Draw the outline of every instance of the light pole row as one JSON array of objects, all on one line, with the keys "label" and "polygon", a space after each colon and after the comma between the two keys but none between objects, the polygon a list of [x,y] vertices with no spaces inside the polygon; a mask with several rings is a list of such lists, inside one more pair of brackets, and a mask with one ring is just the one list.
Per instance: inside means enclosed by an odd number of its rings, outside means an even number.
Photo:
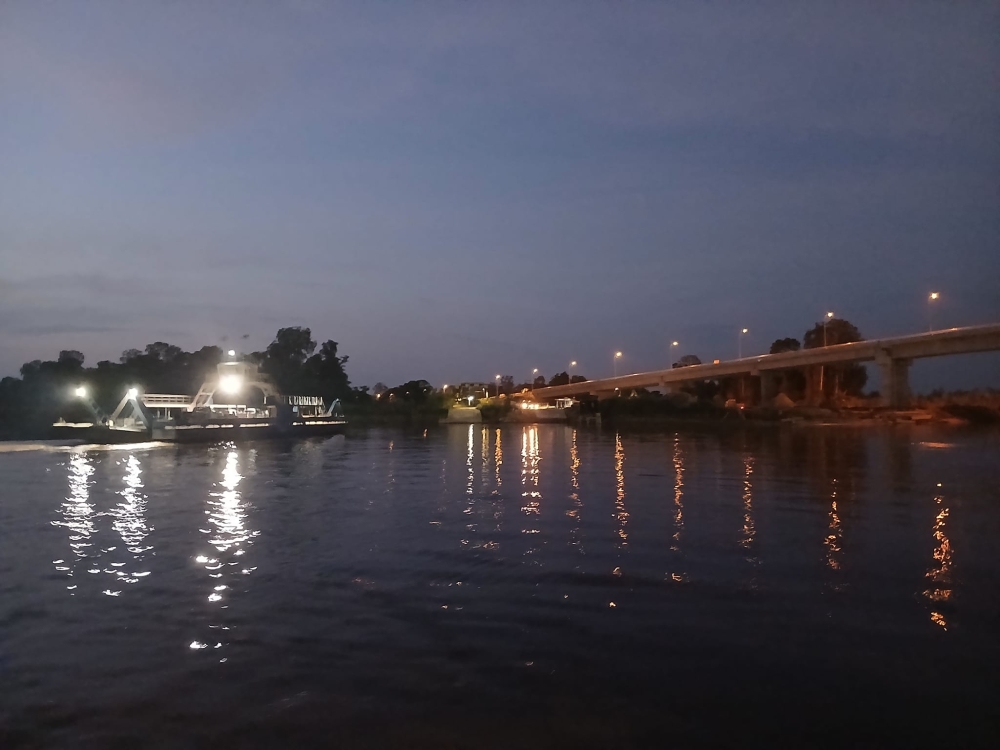
[{"label": "light pole row", "polygon": [[[928,332],[933,330],[932,314],[933,302],[940,300],[940,292],[932,292],[928,294],[927,303]],[[825,313],[823,324],[823,348],[828,347],[827,325],[835,316],[834,312],[830,311]],[[749,333],[748,327],[743,327],[738,330],[737,338],[738,348],[738,359],[742,359],[742,346],[743,336]],[[614,376],[618,375],[617,368],[618,362],[623,356],[623,351],[616,351],[613,356]],[[679,346],[679,342],[675,340],[669,344],[668,356],[672,361],[674,348]],[[575,360],[570,362],[570,379],[572,379],[572,370],[578,365]],[[823,386],[823,369],[821,365],[820,376],[820,390]],[[498,373],[495,377],[497,382],[497,393],[499,393],[499,382],[501,377]],[[539,370],[535,367],[532,371],[533,381]]]}]

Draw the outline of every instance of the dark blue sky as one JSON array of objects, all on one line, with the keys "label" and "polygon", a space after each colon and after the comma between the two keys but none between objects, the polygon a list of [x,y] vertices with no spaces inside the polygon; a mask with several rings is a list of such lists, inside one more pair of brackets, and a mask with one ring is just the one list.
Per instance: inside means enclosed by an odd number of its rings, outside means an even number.
[{"label": "dark blue sky", "polygon": [[[317,338],[339,340],[354,384],[424,377],[436,384],[562,370],[574,358],[591,378],[611,373],[613,351],[625,351],[622,372],[664,366],[672,338],[704,359],[735,357],[737,329],[749,327],[743,353],[765,351],[774,338],[800,335],[829,309],[855,323],[869,338],[926,329],[926,293],[941,291],[936,326],[1000,322],[1000,12],[996,3],[336,3],[13,2],[0,4],[0,373],[15,374],[21,362],[76,347],[93,362],[158,339],[192,348],[249,333],[248,348],[263,348],[281,325],[309,325]],[[917,385],[1000,385],[1000,356],[919,365]]]}]

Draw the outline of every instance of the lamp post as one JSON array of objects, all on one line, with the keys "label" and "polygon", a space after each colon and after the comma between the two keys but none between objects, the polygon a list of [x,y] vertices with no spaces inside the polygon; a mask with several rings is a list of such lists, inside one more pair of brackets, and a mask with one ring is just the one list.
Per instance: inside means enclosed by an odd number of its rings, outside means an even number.
[{"label": "lamp post", "polygon": [[577,367],[577,361],[574,360],[569,363],[568,382],[572,383],[572,374],[573,368]]},{"label": "lamp post", "polygon": [[532,371],[532,379],[531,390],[533,391],[535,386],[534,384],[535,376],[536,378],[538,372],[538,368],[534,368]]},{"label": "lamp post", "polygon": [[742,336],[748,333],[748,328],[742,328],[738,336],[738,359],[742,359]]},{"label": "lamp post", "polygon": [[[669,347],[668,352],[668,360],[672,360],[673,356],[672,351],[673,353],[674,348],[679,345],[679,341],[672,341]],[[674,363],[670,362],[668,363],[672,365]]]},{"label": "lamp post", "polygon": [[499,395],[499,390],[501,377],[500,373],[495,375],[496,389],[496,396],[498,399]]},{"label": "lamp post", "polygon": [[622,358],[623,354],[621,351],[617,351],[613,357],[614,369],[614,374],[617,378],[617,364],[619,359]]},{"label": "lamp post", "polygon": [[939,292],[932,292],[928,295],[927,306],[928,332],[933,331],[932,320],[932,312],[933,302],[937,301],[940,297]]},{"label": "lamp post", "polygon": [[[834,312],[827,312],[823,321],[823,345],[824,349],[828,345],[827,338],[827,324],[834,316]],[[823,393],[824,381],[825,365],[821,365],[820,370],[819,390],[821,394]]]}]

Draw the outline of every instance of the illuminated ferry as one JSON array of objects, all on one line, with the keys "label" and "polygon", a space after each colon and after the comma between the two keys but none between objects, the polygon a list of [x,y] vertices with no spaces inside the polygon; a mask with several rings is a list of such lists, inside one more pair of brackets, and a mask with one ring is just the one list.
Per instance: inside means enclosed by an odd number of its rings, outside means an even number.
[{"label": "illuminated ferry", "polygon": [[575,400],[568,398],[555,399],[555,404],[542,404],[531,401],[521,401],[519,407],[511,411],[511,421],[527,423],[565,422],[569,420],[572,408],[576,405]]},{"label": "illuminated ferry", "polygon": [[98,443],[127,443],[148,440],[172,442],[240,441],[258,439],[325,436],[343,433],[347,423],[339,400],[334,400],[328,407],[320,396],[292,396],[280,394],[272,382],[251,363],[235,361],[235,352],[230,351],[230,360],[219,364],[215,375],[204,382],[195,397],[169,394],[140,393],[137,388],[130,388],[113,413],[107,416],[90,396],[85,386],[78,386],[74,395],[88,405],[95,421],[89,423],[56,422],[53,426],[54,436]]}]

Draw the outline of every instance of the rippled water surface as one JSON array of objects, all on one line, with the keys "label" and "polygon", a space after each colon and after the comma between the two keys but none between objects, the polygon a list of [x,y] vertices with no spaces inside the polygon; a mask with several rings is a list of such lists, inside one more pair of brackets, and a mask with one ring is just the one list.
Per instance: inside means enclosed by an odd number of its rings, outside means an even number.
[{"label": "rippled water surface", "polygon": [[557,426],[486,428],[476,425],[418,431],[374,430],[323,441],[208,447],[130,446],[113,449],[0,449],[0,746],[175,747],[202,741],[220,746],[467,747],[631,747],[789,745],[1000,746],[1000,447],[996,435],[815,429],[756,432],[632,434]]}]

